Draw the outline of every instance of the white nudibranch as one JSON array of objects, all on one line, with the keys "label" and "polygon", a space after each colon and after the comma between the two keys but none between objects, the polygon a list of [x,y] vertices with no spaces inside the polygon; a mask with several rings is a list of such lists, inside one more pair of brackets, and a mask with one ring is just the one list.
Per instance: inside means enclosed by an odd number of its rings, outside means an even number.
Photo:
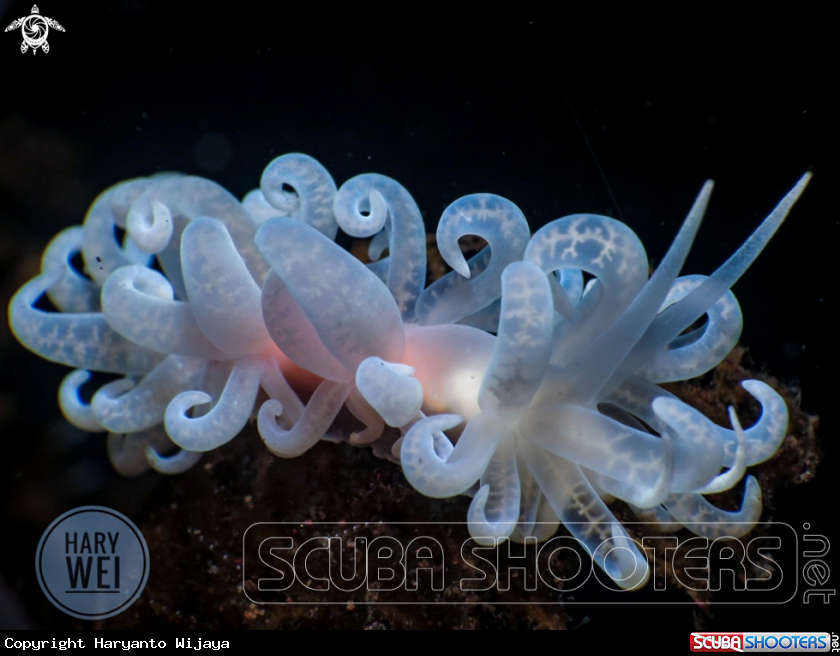
[{"label": "white nudibranch", "polygon": [[[61,231],[45,249],[41,273],[18,291],[9,305],[9,322],[19,342],[42,357],[73,368],[60,387],[59,402],[67,420],[84,431],[107,431],[111,462],[125,475],[136,475],[149,466],[166,474],[183,472],[208,452],[235,438],[256,411],[258,430],[269,451],[284,458],[300,455],[325,436],[343,405],[365,426],[349,439],[360,446],[382,439],[388,425],[403,433],[391,450],[414,488],[431,497],[473,494],[467,518],[470,533],[480,544],[532,536],[547,540],[562,521],[620,588],[637,589],[650,577],[646,557],[601,498],[621,498],[641,515],[709,537],[744,535],[761,516],[761,490],[755,478],[748,475],[740,511],[721,511],[703,497],[739,485],[748,467],[773,457],[788,429],[787,407],[778,392],[754,379],[742,385],[762,405],[759,421],[744,430],[730,407],[731,429],[720,427],[658,385],[693,378],[713,369],[736,344],[742,327],[741,309],[730,290],[771,238],[811,179],[806,173],[742,246],[710,276],[679,276],[709,200],[712,184],[706,182],[663,261],[649,278],[647,254],[633,230],[606,216],[579,214],[554,220],[531,235],[525,216],[511,201],[492,194],[474,194],[454,201],[443,213],[437,232],[438,249],[454,271],[425,289],[425,228],[417,205],[402,184],[379,174],[359,175],[338,187],[324,167],[308,155],[288,154],[271,161],[256,188],[241,202],[210,180],[171,174],[122,182],[100,194],[81,226]],[[339,227],[355,237],[371,237],[372,264],[362,264],[334,242]],[[87,404],[78,393],[94,371],[125,376],[101,387]],[[490,245],[467,263],[456,240],[467,234],[481,235]],[[303,383],[313,392],[306,406],[297,397]],[[35,306],[45,293],[56,312]],[[85,272],[77,271],[71,261],[80,252]],[[705,316],[702,327],[685,331]],[[261,391],[268,399],[255,409]]]}]

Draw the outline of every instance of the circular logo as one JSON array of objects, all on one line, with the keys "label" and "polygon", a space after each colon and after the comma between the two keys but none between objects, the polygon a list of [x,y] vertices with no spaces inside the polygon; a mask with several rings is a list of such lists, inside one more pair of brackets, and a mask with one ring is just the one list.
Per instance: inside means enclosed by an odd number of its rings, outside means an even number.
[{"label": "circular logo", "polygon": [[145,539],[133,522],[119,512],[101,506],[85,506],[66,512],[51,523],[41,538],[36,553],[36,571],[39,583],[44,593],[56,607],[75,618],[93,620],[106,618],[119,614],[136,601],[146,584],[149,572],[149,554]]},{"label": "circular logo", "polygon": [[23,19],[22,28],[23,39],[29,46],[35,49],[39,48],[47,39],[49,28],[47,21],[44,17],[38,14],[33,14]]}]

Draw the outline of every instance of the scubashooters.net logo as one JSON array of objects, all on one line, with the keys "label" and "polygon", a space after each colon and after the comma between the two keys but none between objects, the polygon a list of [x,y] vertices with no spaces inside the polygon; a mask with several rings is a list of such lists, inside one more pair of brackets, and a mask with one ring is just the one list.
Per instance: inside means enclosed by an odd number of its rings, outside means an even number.
[{"label": "scubashooters.net logo", "polygon": [[469,537],[466,527],[460,532],[464,541],[453,542],[453,523],[315,522],[310,521],[253,523],[242,535],[242,592],[254,604],[465,603],[555,603],[567,605],[591,603],[693,605],[696,597],[659,599],[657,594],[675,588],[699,593],[705,604],[758,606],[801,603],[815,607],[827,606],[835,599],[836,589],[830,585],[829,540],[819,533],[798,534],[792,525],[774,522],[759,523],[762,532],[740,539],[723,535],[713,539],[684,532],[674,535],[643,535],[650,528],[643,522],[626,522],[631,540],[650,568],[648,580],[640,586],[649,593],[645,599],[621,587],[603,571],[604,553],[627,549],[627,543],[605,541],[594,550],[571,536],[560,533],[541,542],[532,536],[521,544],[499,539]]},{"label": "scubashooters.net logo", "polygon": [[833,651],[832,646],[832,636],[827,633],[805,633],[801,632],[779,633],[732,632],[734,633],[692,633],[690,639],[690,651],[695,652],[793,652],[800,653]]},{"label": "scubashooters.net logo", "polygon": [[25,53],[31,48],[34,56],[39,48],[45,53],[49,52],[50,48],[47,38],[50,28],[65,33],[65,28],[55,20],[42,15],[37,5],[33,5],[30,15],[18,18],[5,28],[5,32],[21,29],[22,34],[21,53]]}]

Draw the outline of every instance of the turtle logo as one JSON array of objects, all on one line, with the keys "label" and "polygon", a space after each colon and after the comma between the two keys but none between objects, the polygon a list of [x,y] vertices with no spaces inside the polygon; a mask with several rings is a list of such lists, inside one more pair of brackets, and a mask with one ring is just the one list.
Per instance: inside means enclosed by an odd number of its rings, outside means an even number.
[{"label": "turtle logo", "polygon": [[32,48],[33,55],[37,53],[38,48],[42,48],[45,53],[49,53],[49,45],[47,41],[47,36],[50,28],[63,32],[66,30],[56,21],[52,19],[41,15],[37,5],[33,5],[30,15],[15,20],[4,30],[7,32],[20,28],[23,36],[23,41],[21,45],[21,52],[26,53],[29,48]]}]

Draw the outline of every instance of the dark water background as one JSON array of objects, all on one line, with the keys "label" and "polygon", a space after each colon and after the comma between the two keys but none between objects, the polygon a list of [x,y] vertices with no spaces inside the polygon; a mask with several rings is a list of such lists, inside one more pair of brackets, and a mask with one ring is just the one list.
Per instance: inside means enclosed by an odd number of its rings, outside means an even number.
[{"label": "dark water background", "polygon": [[[742,340],[758,364],[801,388],[803,409],[820,415],[825,457],[814,482],[780,496],[772,518],[829,534],[837,517],[835,394],[838,390],[837,293],[840,222],[834,197],[836,131],[826,89],[836,84],[827,41],[819,37],[827,18],[802,8],[795,16],[731,10],[706,4],[667,13],[609,2],[543,11],[516,4],[499,13],[484,5],[471,14],[423,5],[351,5],[338,9],[230,4],[222,7],[127,0],[115,3],[42,3],[40,12],[61,22],[66,33],[50,32],[50,53],[20,54],[20,32],[0,33],[0,296],[4,307],[24,273],[33,275],[41,249],[58,229],[79,223],[97,191],[123,179],[171,169],[213,178],[239,196],[258,185],[261,170],[274,156],[291,151],[306,152],[324,163],[338,183],[369,170],[395,177],[411,191],[433,228],[443,208],[460,195],[487,190],[517,202],[535,229],[558,216],[585,211],[620,217],[638,233],[654,261],[662,256],[705,178],[717,183],[708,216],[684,271],[708,274],[736,248],[805,170],[814,169],[814,180],[782,230],[735,289],[746,319]],[[21,589],[34,584],[30,555],[40,532],[57,514],[82,503],[118,503],[142,516],[142,498],[155,484],[155,475],[128,482],[116,479],[102,459],[102,439],[76,445],[58,414],[55,390],[66,370],[30,355],[0,326],[0,431],[0,502],[4,527],[13,540],[3,540],[0,572],[38,625],[61,625],[62,619]],[[820,608],[795,603],[771,609],[721,608],[717,629],[832,630],[817,619]],[[637,609],[633,617],[686,630],[691,626],[691,608]],[[621,608],[593,608],[583,628],[606,628],[622,623]],[[2,26],[30,12],[29,2],[0,5]],[[45,484],[40,462],[52,473]]]}]

